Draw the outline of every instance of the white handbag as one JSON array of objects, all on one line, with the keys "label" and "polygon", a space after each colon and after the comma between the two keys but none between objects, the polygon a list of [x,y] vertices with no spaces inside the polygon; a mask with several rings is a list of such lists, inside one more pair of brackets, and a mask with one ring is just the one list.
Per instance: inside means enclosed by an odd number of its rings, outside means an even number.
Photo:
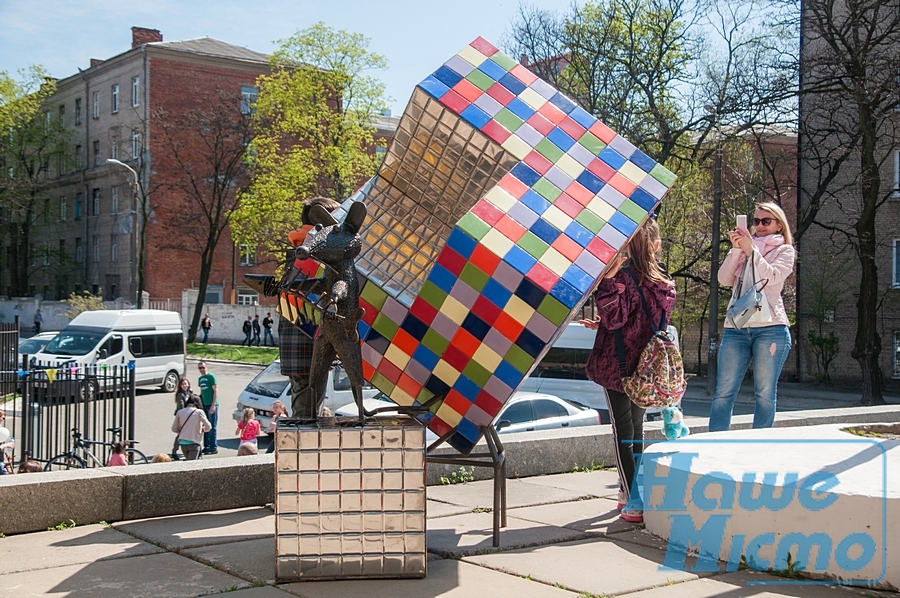
[{"label": "white handbag", "polygon": [[[768,323],[772,322],[771,310],[766,297],[762,291],[768,282],[757,279],[755,265],[755,252],[746,261],[740,277],[734,289],[726,311],[726,320],[729,320],[734,328],[740,329],[751,323]],[[735,309],[735,304],[739,304],[740,309]]]}]

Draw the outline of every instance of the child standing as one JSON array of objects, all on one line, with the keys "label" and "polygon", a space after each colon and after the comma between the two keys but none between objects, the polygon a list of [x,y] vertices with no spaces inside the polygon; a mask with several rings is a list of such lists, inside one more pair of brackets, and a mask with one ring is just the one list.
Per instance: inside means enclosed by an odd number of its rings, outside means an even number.
[{"label": "child standing", "polygon": [[259,421],[255,419],[255,413],[254,409],[248,407],[243,410],[241,420],[238,424],[235,433],[240,435],[241,443],[251,443],[256,445],[257,441],[257,437],[260,431],[260,426]]},{"label": "child standing", "polygon": [[128,464],[124,454],[125,444],[120,441],[115,441],[113,444],[113,451],[109,458],[107,465],[108,467],[113,466],[127,466]]},{"label": "child standing", "polygon": [[[585,370],[588,377],[605,388],[615,443],[615,452],[620,480],[619,503],[622,519],[637,523],[642,522],[643,506],[638,492],[631,493],[638,458],[642,452],[644,409],[634,404],[624,392],[618,357],[616,334],[620,331],[625,351],[626,377],[634,373],[641,353],[664,315],[667,324],[676,298],[674,283],[657,259],[661,244],[660,229],[655,219],[649,218],[634,234],[627,247],[628,261],[620,254],[604,275],[594,294],[597,306],[597,318],[593,320],[580,320],[582,324],[597,331],[594,346],[588,358]],[[650,314],[649,320],[643,306],[645,300]]]},{"label": "child standing", "polygon": [[267,426],[266,433],[269,440],[269,444],[266,453],[270,453],[274,452],[275,446],[275,431],[276,433],[278,419],[285,415],[286,415],[283,403],[279,400],[275,400],[273,403],[273,407],[272,414],[269,425]]}]

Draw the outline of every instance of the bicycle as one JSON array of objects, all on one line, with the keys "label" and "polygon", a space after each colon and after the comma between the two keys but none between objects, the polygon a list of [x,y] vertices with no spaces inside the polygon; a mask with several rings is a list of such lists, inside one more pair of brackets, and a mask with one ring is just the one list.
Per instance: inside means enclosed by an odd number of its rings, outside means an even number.
[{"label": "bicycle", "polygon": [[[44,467],[44,471],[55,471],[86,468],[88,464],[88,459],[97,466],[102,467],[106,465],[97,458],[89,448],[98,445],[112,447],[114,442],[100,441],[83,438],[77,427],[72,429],[73,445],[69,450],[50,459]],[[133,464],[145,464],[149,462],[147,457],[139,450],[132,447],[138,441],[130,440],[125,440],[126,447],[124,452],[129,462]],[[113,434],[114,439],[120,436],[122,431],[121,427],[107,428],[107,431]],[[86,459],[75,453],[79,450],[83,451]]]}]

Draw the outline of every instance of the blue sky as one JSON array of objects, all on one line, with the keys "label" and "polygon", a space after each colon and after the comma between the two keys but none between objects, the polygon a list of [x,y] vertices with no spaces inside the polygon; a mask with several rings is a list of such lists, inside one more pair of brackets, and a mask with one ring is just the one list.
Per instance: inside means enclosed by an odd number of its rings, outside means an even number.
[{"label": "blue sky", "polygon": [[[401,113],[415,85],[478,35],[497,45],[518,11],[519,0],[453,0],[447,3],[419,0],[152,0],[141,2],[102,0],[75,3],[71,0],[0,0],[0,21],[3,31],[0,40],[0,69],[15,76],[17,70],[33,64],[43,65],[54,77],[63,78],[89,66],[90,58],[107,59],[130,48],[132,26],[159,29],[167,42],[207,36],[262,52],[270,52],[276,48],[275,42],[321,20],[330,27],[364,34],[371,39],[370,50],[385,55],[390,62],[387,70],[373,73],[386,84],[394,115]],[[528,5],[563,12],[570,4],[565,0],[527,0]]]}]

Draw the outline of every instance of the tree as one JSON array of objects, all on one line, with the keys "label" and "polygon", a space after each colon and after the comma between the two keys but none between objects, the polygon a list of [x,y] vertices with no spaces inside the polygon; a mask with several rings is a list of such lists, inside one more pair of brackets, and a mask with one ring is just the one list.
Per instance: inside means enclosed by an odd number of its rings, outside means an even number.
[{"label": "tree", "polygon": [[70,320],[72,320],[81,313],[88,311],[105,310],[106,308],[103,302],[102,296],[97,295],[93,295],[87,292],[79,294],[73,292],[67,299],[62,301],[68,305],[68,308],[63,315]]},{"label": "tree", "polygon": [[60,120],[44,106],[44,102],[55,93],[56,84],[39,65],[26,70],[20,71],[20,79],[14,79],[4,71],[0,71],[0,139],[0,165],[4,174],[0,179],[0,241],[9,248],[3,260],[4,270],[9,273],[9,286],[13,295],[23,296],[29,293],[31,274],[38,267],[33,226],[40,212],[47,210],[50,206],[44,200],[44,184],[52,166],[63,172],[72,162],[67,153],[69,136]]},{"label": "tree", "polygon": [[370,70],[386,68],[386,58],[368,51],[368,39],[361,35],[333,29],[319,23],[281,42],[271,59],[272,73],[257,79],[259,95],[253,106],[254,139],[249,150],[253,171],[253,179],[249,189],[241,195],[241,205],[235,217],[235,233],[243,240],[275,249],[284,244],[287,233],[298,226],[301,206],[297,200],[318,195],[343,200],[364,180],[374,175],[378,164],[371,150],[375,143],[373,118],[386,108],[383,83],[365,73]]},{"label": "tree", "polygon": [[160,186],[171,192],[172,203],[157,210],[156,215],[166,239],[160,247],[196,254],[199,259],[199,294],[188,332],[188,342],[194,342],[199,325],[216,248],[228,228],[239,201],[239,189],[248,182],[248,174],[244,159],[244,152],[251,138],[250,117],[235,110],[241,100],[240,94],[216,88],[207,92],[195,91],[194,96],[200,100],[182,113],[176,114],[157,109],[151,116],[160,133],[160,141],[165,150],[160,160],[171,161],[175,177]]},{"label": "tree", "polygon": [[[796,86],[791,63],[784,60],[796,46],[784,27],[767,27],[761,1],[689,3],[683,0],[592,0],[581,6],[574,5],[563,15],[522,6],[503,44],[512,56],[526,56],[529,68],[578,102],[581,106],[680,177],[662,205],[660,219],[671,274],[684,282],[679,287],[679,318],[698,325],[706,316],[710,300],[709,283],[715,273],[710,264],[712,248],[728,241],[721,231],[713,231],[713,188],[709,173],[716,150],[722,148],[725,158],[723,216],[733,222],[734,213],[748,213],[747,197],[767,197],[759,191],[763,188],[778,190],[784,168],[768,162],[773,154],[766,148],[773,129],[791,123],[796,114]],[[752,162],[760,175],[751,180],[738,171]],[[720,316],[727,301],[719,301]]]},{"label": "tree", "polygon": [[862,377],[862,405],[883,404],[881,371],[879,365],[882,343],[877,321],[880,299],[876,253],[883,242],[877,224],[879,210],[894,192],[893,181],[884,179],[882,172],[890,170],[897,133],[894,125],[898,100],[896,50],[900,37],[900,16],[896,4],[875,0],[812,0],[802,4],[802,14],[795,11],[788,16],[801,19],[804,44],[800,54],[803,85],[801,91],[801,157],[802,177],[798,234],[802,235],[814,227],[832,240],[834,252],[853,251],[859,261],[860,273],[857,305],[857,329],[851,355],[859,364]]}]

